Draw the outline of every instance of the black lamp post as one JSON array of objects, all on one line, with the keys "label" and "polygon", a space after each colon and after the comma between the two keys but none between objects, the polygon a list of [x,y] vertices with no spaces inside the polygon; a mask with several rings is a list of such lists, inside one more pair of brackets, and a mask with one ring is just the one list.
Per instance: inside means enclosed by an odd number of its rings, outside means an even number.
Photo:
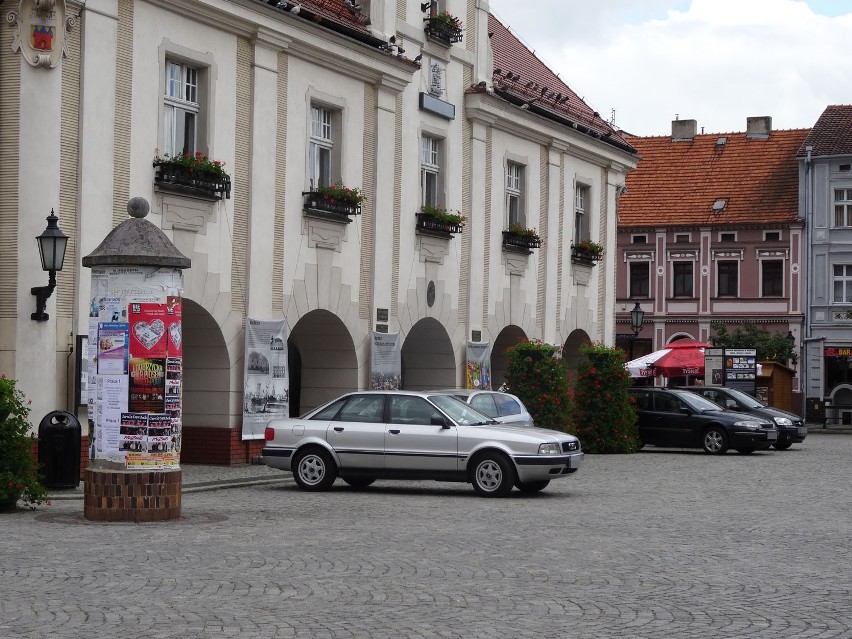
[{"label": "black lamp post", "polygon": [[641,331],[643,325],[645,312],[641,307],[639,302],[637,301],[634,307],[631,311],[631,327],[633,331],[635,339]]},{"label": "black lamp post", "polygon": [[789,329],[786,338],[790,345],[790,357],[789,361],[794,367],[797,362],[797,357],[795,351],[795,337]]},{"label": "black lamp post", "polygon": [[50,317],[45,311],[47,301],[52,294],[56,286],[56,272],[62,270],[68,238],[58,227],[58,219],[52,208],[50,216],[46,218],[48,223],[46,229],[36,239],[38,243],[42,268],[49,273],[49,281],[47,286],[31,288],[31,293],[36,296],[37,308],[36,312],[31,314],[31,319],[35,321],[47,321]]}]

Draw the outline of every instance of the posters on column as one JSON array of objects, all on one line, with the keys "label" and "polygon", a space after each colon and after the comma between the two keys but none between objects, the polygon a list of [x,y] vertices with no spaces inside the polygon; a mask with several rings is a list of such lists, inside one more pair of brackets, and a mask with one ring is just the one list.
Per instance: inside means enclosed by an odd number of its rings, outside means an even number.
[{"label": "posters on column", "polygon": [[89,354],[90,387],[96,389],[89,397],[89,420],[92,437],[91,459],[106,459],[123,463],[129,468],[161,468],[178,467],[181,433],[181,360],[182,356],[181,313],[182,274],[180,269],[141,266],[93,268],[89,328]]},{"label": "posters on column", "polygon": [[467,344],[465,387],[469,389],[486,390],[491,390],[491,347],[490,342],[476,342],[468,341]]},{"label": "posters on column", "polygon": [[399,390],[401,382],[401,344],[400,333],[383,333],[373,331],[372,336],[371,363],[371,390]]},{"label": "posters on column", "polygon": [[269,321],[247,318],[245,333],[244,378],[244,402],[242,439],[262,439],[266,425],[271,419],[289,417],[289,378],[287,368],[287,342],[289,331],[286,320],[275,320]]}]

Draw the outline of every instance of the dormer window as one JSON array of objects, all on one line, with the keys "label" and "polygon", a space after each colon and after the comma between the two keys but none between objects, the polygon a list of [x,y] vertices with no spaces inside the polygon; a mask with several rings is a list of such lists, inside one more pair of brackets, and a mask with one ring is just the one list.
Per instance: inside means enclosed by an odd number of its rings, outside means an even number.
[{"label": "dormer window", "polygon": [[712,212],[716,214],[721,214],[725,209],[727,205],[727,199],[718,199],[713,203]]}]

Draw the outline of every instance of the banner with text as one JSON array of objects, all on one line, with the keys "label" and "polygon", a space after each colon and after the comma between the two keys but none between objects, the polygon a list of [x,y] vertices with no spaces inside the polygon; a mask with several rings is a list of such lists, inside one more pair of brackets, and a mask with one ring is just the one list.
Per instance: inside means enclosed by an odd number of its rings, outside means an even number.
[{"label": "banner with text", "polygon": [[467,341],[467,347],[465,383],[465,388],[481,390],[491,390],[491,346],[490,342],[477,342]]},{"label": "banner with text", "polygon": [[401,344],[400,333],[387,333],[373,332],[371,355],[371,379],[370,386],[372,390],[399,390],[401,382]]},{"label": "banner with text", "polygon": [[263,439],[265,427],[270,420],[289,417],[289,393],[288,356],[287,343],[289,332],[286,320],[259,320],[247,318],[245,333],[243,422],[242,440]]}]

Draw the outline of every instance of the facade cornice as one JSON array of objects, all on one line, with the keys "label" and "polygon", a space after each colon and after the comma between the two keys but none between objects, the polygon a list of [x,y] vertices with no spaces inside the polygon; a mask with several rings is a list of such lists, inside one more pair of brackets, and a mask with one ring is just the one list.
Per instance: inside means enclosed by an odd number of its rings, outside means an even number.
[{"label": "facade cornice", "polygon": [[655,232],[661,233],[679,231],[704,231],[711,232],[715,231],[740,230],[781,229],[800,229],[804,228],[803,220],[798,220],[772,222],[752,223],[736,223],[705,225],[694,224],[682,225],[674,224],[663,226],[658,223],[651,222],[639,225],[632,225],[618,224],[618,233]]}]

